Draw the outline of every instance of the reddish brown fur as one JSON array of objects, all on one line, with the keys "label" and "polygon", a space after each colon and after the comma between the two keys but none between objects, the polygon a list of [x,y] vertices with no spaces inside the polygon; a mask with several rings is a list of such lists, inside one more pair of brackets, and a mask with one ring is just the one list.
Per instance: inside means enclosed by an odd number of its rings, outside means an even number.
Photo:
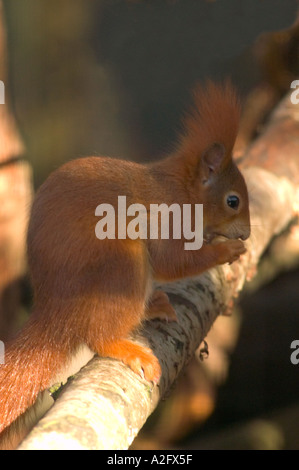
[{"label": "reddish brown fur", "polygon": [[[148,208],[150,203],[205,203],[209,209],[205,216],[205,229],[210,236],[220,231],[229,238],[247,238],[249,231],[248,198],[244,181],[231,159],[231,151],[236,137],[239,106],[233,90],[227,85],[220,87],[209,83],[206,91],[197,91],[195,95],[195,111],[185,121],[186,129],[175,154],[156,164],[145,165],[107,158],[93,157],[71,161],[53,173],[38,191],[33,207],[28,233],[28,256],[35,297],[34,311],[27,325],[6,350],[6,365],[0,367],[0,432],[4,429],[34,402],[39,391],[45,389],[83,343],[99,354],[120,359],[138,373],[143,370],[146,379],[157,381],[161,373],[158,361],[149,350],[136,345],[128,340],[129,334],[140,325],[145,316],[151,278],[172,280],[197,274],[218,264],[237,259],[244,249],[240,240],[229,240],[225,243],[204,246],[196,252],[185,251],[183,247],[184,240],[98,240],[95,235],[95,208],[102,203],[108,203],[116,207],[118,195],[127,195],[127,205],[140,202]],[[203,184],[203,172],[211,174],[205,162],[205,151],[216,142],[226,147],[220,168],[212,172],[211,181]],[[224,204],[223,198],[227,191],[237,191],[242,199],[242,209],[235,215]]]},{"label": "reddish brown fur", "polygon": [[211,145],[211,142],[218,142],[223,144],[227,151],[228,157],[231,153],[234,146],[238,129],[241,111],[240,102],[236,93],[230,82],[226,82],[222,87],[217,86],[214,82],[208,81],[205,87],[197,86],[193,92],[194,100],[194,105],[183,121],[184,125],[184,131],[181,137],[179,150],[190,158],[194,157],[196,161],[199,155]]}]

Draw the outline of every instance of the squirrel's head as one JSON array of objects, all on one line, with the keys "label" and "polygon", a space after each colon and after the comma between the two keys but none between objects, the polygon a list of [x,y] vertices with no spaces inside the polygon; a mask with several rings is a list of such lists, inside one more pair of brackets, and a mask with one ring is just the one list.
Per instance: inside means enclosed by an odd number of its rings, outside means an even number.
[{"label": "squirrel's head", "polygon": [[199,203],[203,203],[204,219],[204,236],[207,241],[211,241],[216,235],[222,235],[228,238],[240,238],[244,240],[250,236],[250,224],[248,194],[244,179],[232,158],[232,153],[238,131],[241,111],[239,99],[232,85],[228,82],[222,85],[217,85],[209,81],[205,87],[197,86],[194,91],[194,103],[191,110],[184,119],[184,130],[179,142],[179,155],[183,155],[184,161],[183,179],[190,182],[193,194]]},{"label": "squirrel's head", "polygon": [[250,234],[250,225],[249,204],[247,187],[244,179],[241,173],[232,159],[231,155],[227,152],[223,144],[213,143],[201,156],[197,178],[198,190],[200,194],[204,212],[204,237],[207,241],[211,241],[215,237],[220,235],[225,237],[246,240]]}]

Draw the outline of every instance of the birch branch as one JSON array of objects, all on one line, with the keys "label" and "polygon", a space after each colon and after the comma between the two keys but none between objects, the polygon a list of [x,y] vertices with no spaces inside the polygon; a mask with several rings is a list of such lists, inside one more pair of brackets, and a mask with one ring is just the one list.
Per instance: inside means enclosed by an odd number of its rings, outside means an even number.
[{"label": "birch branch", "polygon": [[[292,114],[294,110],[290,108],[287,99],[274,115],[269,127],[248,153],[243,164],[243,171],[249,188],[252,224],[252,235],[246,243],[248,251],[238,262],[211,270],[198,277],[163,286],[176,310],[179,320],[177,324],[165,324],[158,320],[147,323],[142,331],[136,337],[136,341],[151,347],[161,363],[162,377],[159,384],[155,386],[141,379],[121,363],[108,358],[93,358],[73,379],[70,384],[65,387],[55,405],[37,425],[19,448],[23,450],[36,449],[127,449],[161,398],[167,394],[181,371],[202,342],[218,315],[228,313],[246,280],[252,277],[261,256],[273,237],[285,229],[296,214],[298,203],[299,163],[297,159],[299,144],[295,137],[299,135],[299,124]],[[289,135],[285,133],[286,120],[289,130],[293,130],[292,151],[287,152],[285,147],[289,142]],[[273,126],[275,137],[279,133],[280,141],[276,140],[273,152],[269,154],[269,148],[273,139],[272,130]]]}]

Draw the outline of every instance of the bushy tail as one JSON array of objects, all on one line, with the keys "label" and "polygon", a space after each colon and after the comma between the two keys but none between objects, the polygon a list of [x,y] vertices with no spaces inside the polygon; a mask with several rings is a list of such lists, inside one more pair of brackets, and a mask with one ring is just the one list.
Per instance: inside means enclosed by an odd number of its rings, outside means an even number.
[{"label": "bushy tail", "polygon": [[26,411],[35,401],[40,391],[44,390],[51,385],[56,376],[66,363],[72,352],[75,346],[66,338],[64,332],[54,332],[50,331],[53,327],[47,321],[43,322],[38,319],[31,319],[11,344],[7,345],[5,353],[5,363],[0,366],[0,433],[16,419],[20,415]]}]

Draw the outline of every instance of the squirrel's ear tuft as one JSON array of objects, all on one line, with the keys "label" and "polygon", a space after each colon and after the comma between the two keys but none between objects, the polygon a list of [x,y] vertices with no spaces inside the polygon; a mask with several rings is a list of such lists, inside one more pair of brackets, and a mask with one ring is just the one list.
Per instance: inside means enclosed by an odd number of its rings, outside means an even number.
[{"label": "squirrel's ear tuft", "polygon": [[218,84],[208,81],[204,87],[197,85],[193,92],[193,105],[183,121],[183,125],[184,129],[180,137],[177,148],[177,153],[180,154],[189,165],[195,167],[198,165],[198,160],[204,156],[204,160],[216,170],[218,164],[223,162],[223,158],[227,162],[231,159],[231,155],[237,134],[241,111],[240,102],[234,88],[229,81],[222,84]]}]

